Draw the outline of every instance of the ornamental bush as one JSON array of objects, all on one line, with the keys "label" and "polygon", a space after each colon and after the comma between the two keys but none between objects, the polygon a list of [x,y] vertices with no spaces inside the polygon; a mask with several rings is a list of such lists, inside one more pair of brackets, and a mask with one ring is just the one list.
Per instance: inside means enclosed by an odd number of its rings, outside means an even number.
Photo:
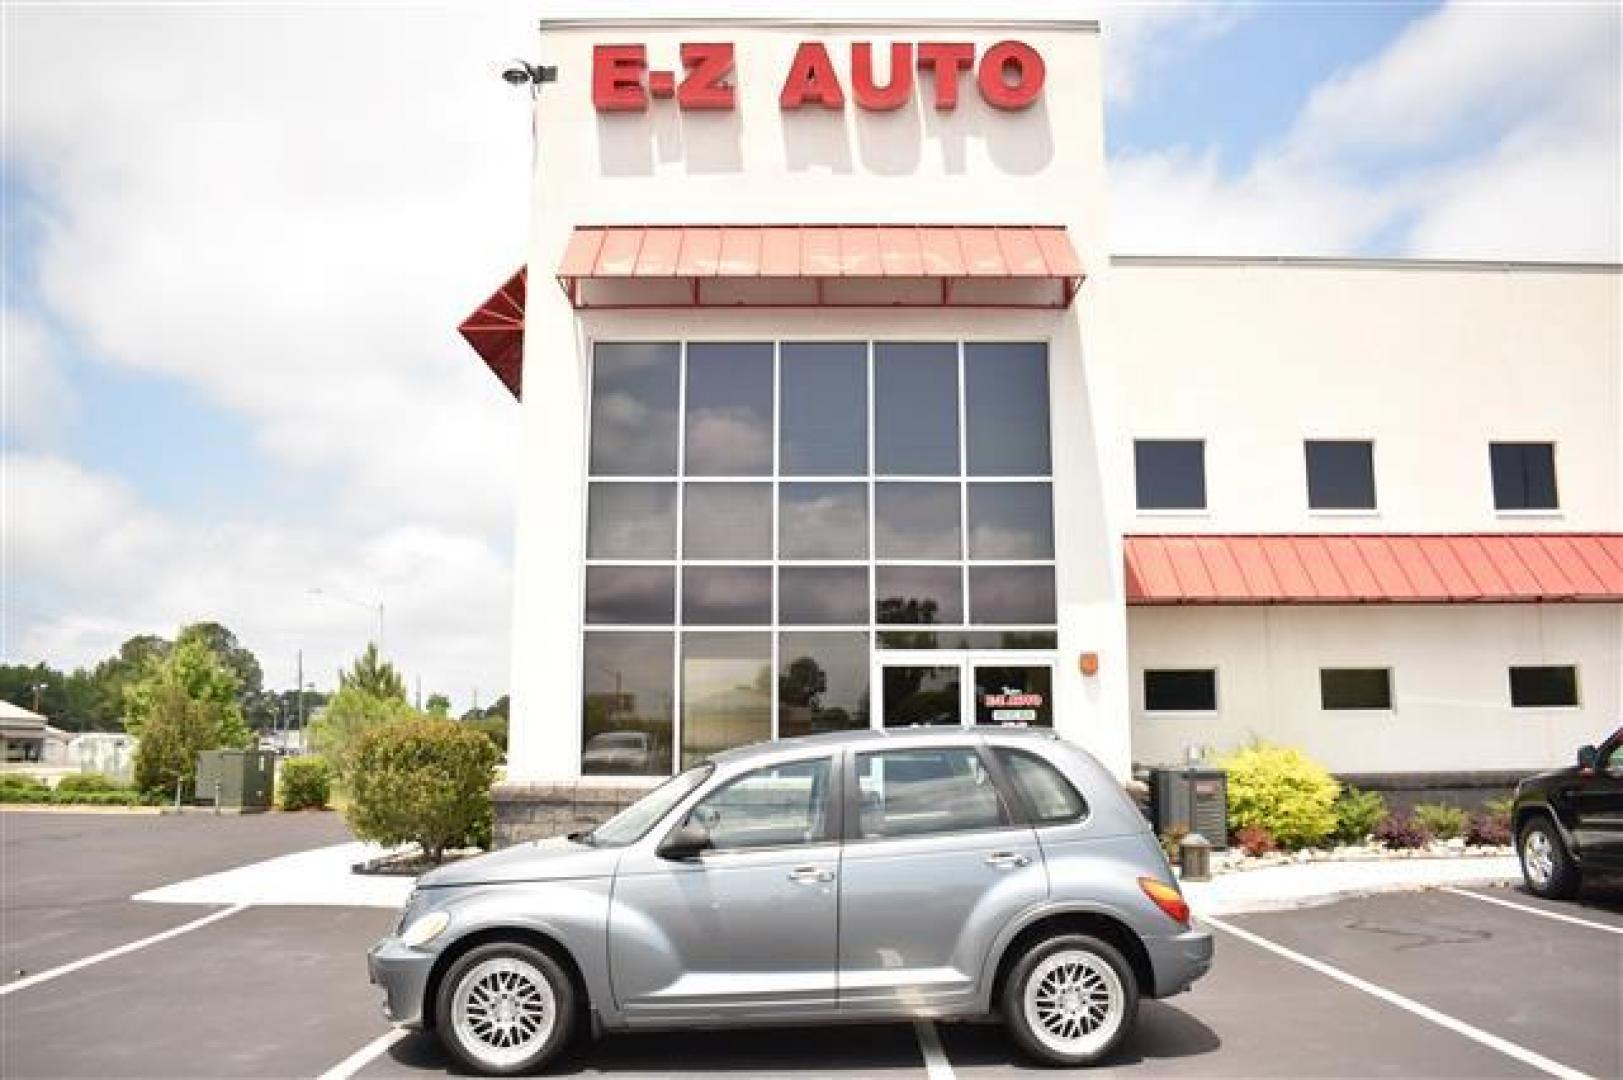
[{"label": "ornamental bush", "polygon": [[1289,850],[1316,845],[1328,838],[1338,825],[1334,807],[1340,784],[1321,766],[1294,748],[1280,747],[1258,742],[1228,755],[1218,763],[1227,771],[1229,827],[1233,833],[1253,825],[1267,830],[1280,847]]},{"label": "ornamental bush", "polygon": [[1258,857],[1277,851],[1278,845],[1269,830],[1262,826],[1252,825],[1237,830],[1234,837],[1234,844],[1250,857]]},{"label": "ornamental bush", "polygon": [[1512,842],[1509,818],[1487,813],[1480,813],[1472,816],[1465,836],[1466,844],[1473,847],[1502,846],[1509,846]]},{"label": "ornamental bush", "polygon": [[77,793],[102,793],[128,791],[129,786],[100,773],[80,773],[66,775],[60,779],[55,790],[58,794]]},{"label": "ornamental bush", "polygon": [[1439,803],[1418,804],[1414,810],[1414,821],[1438,839],[1449,840],[1463,837],[1469,824],[1469,816],[1464,809]]},{"label": "ornamental bush", "polygon": [[1414,818],[1399,814],[1389,814],[1376,828],[1373,834],[1373,839],[1388,849],[1397,850],[1406,850],[1424,848],[1433,838],[1431,832]]},{"label": "ornamental bush", "polygon": [[1373,831],[1388,812],[1384,798],[1377,792],[1366,792],[1349,786],[1337,799],[1334,805],[1336,824],[1332,837],[1336,841],[1343,844],[1360,844],[1367,840]]},{"label": "ornamental bush", "polygon": [[482,733],[447,719],[421,717],[375,727],[358,737],[346,783],[351,802],[345,816],[358,837],[391,845],[414,841],[431,860],[439,862],[448,848],[463,846],[489,846],[492,827],[492,807],[489,793],[497,758],[496,746]]},{"label": "ornamental bush", "polygon": [[278,797],[282,810],[326,809],[331,793],[331,771],[325,760],[317,755],[286,759],[280,762],[277,773]]}]

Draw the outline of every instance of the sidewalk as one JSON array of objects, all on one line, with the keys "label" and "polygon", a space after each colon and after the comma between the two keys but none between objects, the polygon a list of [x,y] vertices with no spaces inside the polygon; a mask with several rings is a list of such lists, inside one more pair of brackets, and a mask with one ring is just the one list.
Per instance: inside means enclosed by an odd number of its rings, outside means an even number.
[{"label": "sidewalk", "polygon": [[375,844],[351,842],[278,857],[230,870],[194,878],[136,894],[133,899],[143,902],[205,905],[402,907],[413,886],[415,878],[352,873],[352,865],[381,855],[390,850]]},{"label": "sidewalk", "polygon": [[1520,879],[1520,870],[1515,856],[1484,858],[1451,858],[1320,862],[1282,865],[1219,875],[1209,882],[1183,882],[1181,887],[1196,915],[1215,916],[1296,908],[1325,903],[1348,896],[1446,886],[1479,885]]}]

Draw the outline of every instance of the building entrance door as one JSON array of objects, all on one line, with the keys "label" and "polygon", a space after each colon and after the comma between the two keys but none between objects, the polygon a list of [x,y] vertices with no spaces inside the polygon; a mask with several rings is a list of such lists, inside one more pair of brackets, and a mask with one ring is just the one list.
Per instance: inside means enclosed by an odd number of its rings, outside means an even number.
[{"label": "building entrance door", "polygon": [[887,652],[876,658],[879,725],[886,727],[983,724],[1052,727],[1054,722],[1054,660],[1020,653],[923,652]]}]

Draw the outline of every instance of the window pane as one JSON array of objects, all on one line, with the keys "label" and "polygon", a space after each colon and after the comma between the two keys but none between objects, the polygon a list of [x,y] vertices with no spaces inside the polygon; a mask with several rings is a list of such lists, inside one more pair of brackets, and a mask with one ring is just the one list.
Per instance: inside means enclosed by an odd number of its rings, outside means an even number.
[{"label": "window pane", "polygon": [[812,624],[867,624],[869,603],[868,570],[864,567],[786,567],[779,570],[779,605],[778,622],[783,625]]},{"label": "window pane", "polygon": [[952,748],[919,749],[860,754],[856,760],[861,803],[860,834],[866,838],[917,836],[1002,827],[1010,822],[1002,798],[977,753],[971,749]]},{"label": "window pane", "polygon": [[725,749],[771,738],[770,712],[770,635],[763,633],[685,633],[682,642],[682,756],[683,768]]},{"label": "window pane", "polygon": [[877,646],[882,649],[970,649],[1051,650],[1057,648],[1057,632],[1050,631],[1015,630],[1011,631],[967,630],[911,630],[907,631],[883,631],[878,634]]},{"label": "window pane", "polygon": [[779,486],[779,545],[781,559],[865,559],[868,555],[868,522],[867,485],[859,483],[784,483]]},{"label": "window pane", "polygon": [[1189,440],[1140,440],[1135,442],[1135,476],[1138,509],[1205,509],[1206,498],[1202,442]]},{"label": "window pane", "polygon": [[823,476],[867,475],[867,347],[860,343],[783,343],[780,349],[781,418],[779,471],[784,475]]},{"label": "window pane", "polygon": [[764,343],[690,343],[688,347],[685,448],[686,472],[690,475],[769,475],[772,469],[773,410],[772,393],[773,385],[772,345]]},{"label": "window pane", "polygon": [[959,484],[921,483],[880,483],[875,490],[875,537],[876,557],[884,559],[962,559],[960,535],[960,488]]},{"label": "window pane", "polygon": [[765,625],[771,622],[771,569],[767,567],[688,566],[683,569],[683,623],[698,625]]},{"label": "window pane", "polygon": [[1054,557],[1052,489],[1050,484],[999,484],[977,483],[968,486],[969,558],[974,559],[1050,559]]},{"label": "window pane", "polygon": [[991,725],[1011,724],[1041,727],[1053,727],[1053,670],[1048,665],[992,666],[976,665],[974,669],[975,691],[975,723]]},{"label": "window pane", "polygon": [[869,650],[867,633],[786,632],[779,635],[779,696],[778,737],[787,738],[829,731],[869,728]]},{"label": "window pane", "polygon": [[1050,825],[1078,821],[1087,815],[1087,803],[1059,770],[1049,762],[1030,752],[997,746],[994,752],[1014,783],[1037,824]]},{"label": "window pane", "polygon": [[1324,710],[1388,710],[1392,707],[1390,673],[1388,669],[1321,669],[1321,705]]},{"label": "window pane", "polygon": [[961,667],[956,664],[940,666],[891,665],[882,666],[883,722],[886,727],[903,727],[920,725],[943,726],[961,726]]},{"label": "window pane", "polygon": [[1558,507],[1553,443],[1494,443],[1489,445],[1495,506],[1499,510],[1531,510],[1554,509]]},{"label": "window pane", "polygon": [[702,825],[708,832],[711,850],[722,851],[800,845],[829,841],[828,810],[830,763],[829,758],[773,766],[748,773],[704,798],[689,813],[685,822]]},{"label": "window pane", "polygon": [[1371,442],[1366,441],[1307,441],[1305,445],[1309,503],[1311,509],[1375,509],[1376,501]]},{"label": "window pane", "polygon": [[688,483],[684,491],[683,546],[685,559],[767,559],[771,557],[771,485],[764,483]]},{"label": "window pane", "polygon": [[673,343],[606,343],[595,346],[592,381],[590,471],[595,475],[674,475],[676,471],[679,346]]},{"label": "window pane", "polygon": [[1575,707],[1579,704],[1576,666],[1564,665],[1560,666],[1531,666],[1511,667],[1509,672],[1512,707],[1523,708]]},{"label": "window pane", "polygon": [[670,567],[588,567],[586,573],[585,623],[589,624],[612,625],[620,624],[667,625],[674,623],[674,569]]},{"label": "window pane", "polygon": [[1216,680],[1215,669],[1198,670],[1145,670],[1144,675],[1145,711],[1216,711]]},{"label": "window pane", "polygon": [[875,344],[875,437],[876,472],[888,475],[957,475],[960,471],[959,448],[957,347],[950,343],[905,344],[883,343]]},{"label": "window pane", "polygon": [[673,634],[669,632],[589,632],[584,635],[582,772],[588,774],[662,774],[671,772],[673,693]]},{"label": "window pane", "polygon": [[971,343],[964,345],[968,473],[972,475],[1043,476],[1051,475],[1047,348],[1042,343]]},{"label": "window pane", "polygon": [[909,624],[957,624],[963,621],[962,587],[959,568],[953,567],[911,567],[881,566],[876,569],[876,621],[882,623]]},{"label": "window pane", "polygon": [[587,554],[590,559],[671,559],[675,557],[675,515],[676,485],[660,483],[594,483],[590,485]]},{"label": "window pane", "polygon": [[969,571],[970,609],[970,622],[977,624],[1042,624],[1056,622],[1056,605],[1053,567],[1046,566],[1012,567],[990,567],[972,566]]}]

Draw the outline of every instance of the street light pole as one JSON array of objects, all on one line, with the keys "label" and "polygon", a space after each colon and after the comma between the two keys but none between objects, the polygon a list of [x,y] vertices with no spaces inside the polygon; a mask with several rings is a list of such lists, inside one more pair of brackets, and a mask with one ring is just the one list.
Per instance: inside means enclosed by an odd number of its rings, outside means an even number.
[{"label": "street light pole", "polygon": [[377,635],[376,642],[379,652],[384,649],[385,606],[381,598],[375,604],[320,587],[313,587],[308,590],[310,594],[323,596],[356,606],[375,611],[377,620]]}]

